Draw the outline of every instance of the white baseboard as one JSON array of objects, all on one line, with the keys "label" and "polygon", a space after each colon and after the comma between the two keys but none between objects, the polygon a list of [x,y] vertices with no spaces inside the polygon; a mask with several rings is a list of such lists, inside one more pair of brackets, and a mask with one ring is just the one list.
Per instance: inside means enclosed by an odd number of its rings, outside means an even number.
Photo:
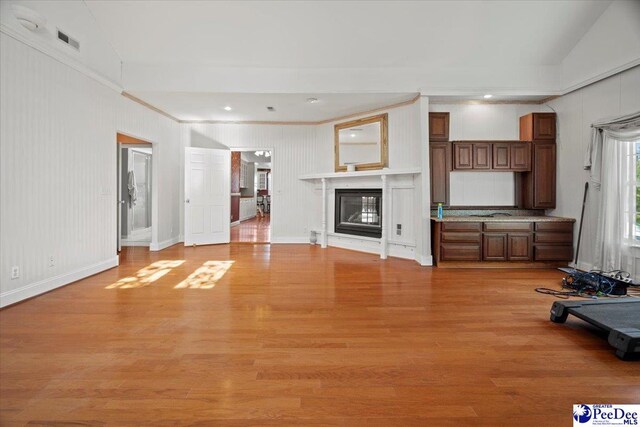
[{"label": "white baseboard", "polygon": [[8,291],[0,294],[0,307],[4,307],[41,294],[77,281],[109,269],[118,266],[119,262],[118,255],[107,260],[57,276],[39,281],[14,290]]},{"label": "white baseboard", "polygon": [[149,247],[151,242],[147,241],[133,241],[121,240],[121,246],[130,247],[128,246],[145,247]]},{"label": "white baseboard", "polygon": [[309,244],[310,242],[308,237],[278,237],[274,238],[272,237],[270,243],[275,244]]},{"label": "white baseboard", "polygon": [[423,256],[419,256],[418,259],[415,260],[418,261],[421,266],[433,266],[433,258],[430,254],[430,256],[426,256],[422,255]]},{"label": "white baseboard", "polygon": [[183,240],[178,236],[172,238],[161,242],[155,243],[152,242],[150,246],[149,247],[150,251],[159,251],[176,244],[181,242]]},{"label": "white baseboard", "polygon": [[232,227],[239,225],[241,221],[239,220],[234,222],[233,222],[229,225]]}]

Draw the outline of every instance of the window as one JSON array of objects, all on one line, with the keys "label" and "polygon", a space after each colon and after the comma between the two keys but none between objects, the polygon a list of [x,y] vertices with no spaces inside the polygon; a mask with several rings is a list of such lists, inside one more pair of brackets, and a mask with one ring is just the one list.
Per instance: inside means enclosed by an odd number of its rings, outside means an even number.
[{"label": "window", "polygon": [[634,240],[640,240],[640,212],[638,208],[640,207],[640,141],[636,141],[633,145],[634,149],[635,165],[635,181],[633,184],[635,188],[635,195],[636,193],[635,202],[636,200],[633,218],[633,223],[632,227]]},{"label": "window", "polygon": [[623,179],[626,183],[625,187],[626,195],[625,199],[629,201],[628,208],[624,209],[626,227],[625,228],[625,238],[629,240],[640,242],[640,140],[624,143],[628,147],[623,151],[629,166],[629,171]]}]

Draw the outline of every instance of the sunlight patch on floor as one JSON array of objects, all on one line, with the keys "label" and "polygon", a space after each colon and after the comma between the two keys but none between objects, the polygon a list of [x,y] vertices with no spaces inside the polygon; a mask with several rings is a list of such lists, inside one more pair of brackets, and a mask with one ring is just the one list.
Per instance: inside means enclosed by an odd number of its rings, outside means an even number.
[{"label": "sunlight patch on floor", "polygon": [[215,285],[233,265],[234,261],[207,261],[184,280],[174,287],[176,289],[210,289],[216,286]]},{"label": "sunlight patch on floor", "polygon": [[156,281],[171,271],[171,269],[178,267],[183,264],[186,260],[161,260],[153,263],[136,272],[135,276],[131,276],[123,278],[109,285],[104,289],[129,289],[145,287]]}]

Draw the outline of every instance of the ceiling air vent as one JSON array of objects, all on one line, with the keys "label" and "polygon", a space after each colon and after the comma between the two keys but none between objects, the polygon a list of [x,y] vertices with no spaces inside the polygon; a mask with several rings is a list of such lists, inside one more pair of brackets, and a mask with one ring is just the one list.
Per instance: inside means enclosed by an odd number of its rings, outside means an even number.
[{"label": "ceiling air vent", "polygon": [[68,45],[79,51],[80,47],[80,46],[79,42],[75,39],[64,33],[58,29],[57,32],[58,39]]},{"label": "ceiling air vent", "polygon": [[267,106],[267,110],[271,112],[275,112],[275,108],[272,106]]}]

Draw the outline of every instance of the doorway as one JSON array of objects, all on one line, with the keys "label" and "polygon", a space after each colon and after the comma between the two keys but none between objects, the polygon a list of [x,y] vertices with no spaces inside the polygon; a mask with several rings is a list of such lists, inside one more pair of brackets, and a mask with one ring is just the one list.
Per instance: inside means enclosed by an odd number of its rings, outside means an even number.
[{"label": "doorway", "polygon": [[131,144],[119,142],[117,146],[118,152],[118,251],[123,246],[135,246],[150,247],[152,239],[152,164],[153,151],[152,144],[142,141]]},{"label": "doorway", "polygon": [[257,150],[241,149],[236,151],[232,151],[231,187],[231,242],[238,243],[271,243],[271,205],[273,174],[272,150]]}]

